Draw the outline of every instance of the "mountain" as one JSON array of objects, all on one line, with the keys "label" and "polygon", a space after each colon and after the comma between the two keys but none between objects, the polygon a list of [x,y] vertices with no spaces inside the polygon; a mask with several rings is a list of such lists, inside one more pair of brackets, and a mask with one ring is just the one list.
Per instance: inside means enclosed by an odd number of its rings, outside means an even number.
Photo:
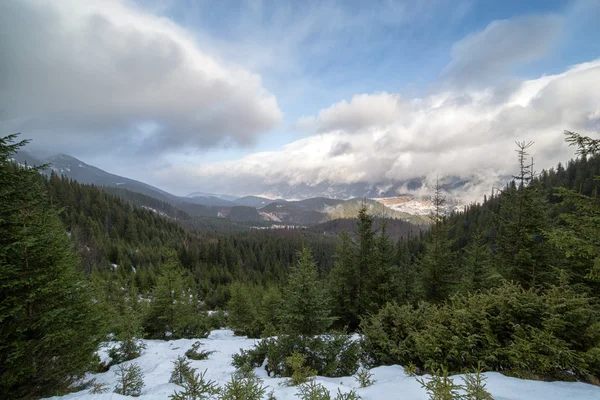
[{"label": "mountain", "polygon": [[234,201],[237,205],[253,207],[258,208],[264,207],[274,202],[282,202],[286,200],[274,200],[263,197],[255,196],[246,196],[239,198],[235,199]]},{"label": "mountain", "polygon": [[193,198],[197,197],[214,198],[220,199],[225,201],[232,202],[239,198],[238,197],[224,194],[219,194],[200,192],[191,192],[193,193],[189,193],[186,197]]},{"label": "mountain", "polygon": [[[287,194],[302,198],[301,200],[284,200],[279,197],[249,196],[239,197],[203,192],[193,192],[183,197],[174,195],[148,184],[107,172],[68,155],[62,154],[46,157],[37,157],[22,150],[14,159],[21,164],[35,165],[46,164],[50,165],[45,171],[48,175],[53,171],[59,175],[64,175],[81,183],[90,184],[113,189],[107,190],[131,201],[132,196],[123,191],[139,193],[169,204],[191,217],[226,218],[233,222],[261,226],[266,224],[281,225],[310,226],[341,218],[354,218],[364,201],[372,214],[410,222],[418,225],[427,223],[426,214],[431,210],[432,206],[429,196],[408,195],[398,196],[403,191],[416,191],[429,192],[424,180],[415,180],[399,183],[368,187],[360,184],[327,186],[319,185],[313,187],[301,186],[289,189]],[[458,190],[469,182],[457,179],[446,179],[446,189]],[[456,209],[462,204],[452,199],[448,200],[448,211]],[[303,196],[315,192],[323,194],[317,197],[303,198]],[[155,208],[152,204],[141,204],[137,205]],[[337,195],[344,198],[332,198]]]},{"label": "mountain", "polygon": [[64,175],[81,183],[90,184],[101,186],[116,187],[147,195],[163,201],[177,201],[178,197],[167,192],[147,184],[138,181],[113,174],[107,172],[68,155],[60,154],[42,158],[36,157],[26,151],[21,151],[15,156],[15,160],[20,163],[27,161],[28,164],[40,165],[45,164],[49,165],[45,171],[48,175],[53,171],[58,175]]},{"label": "mountain", "polygon": [[64,154],[60,154],[47,157],[37,157],[25,151],[20,151],[15,157],[15,161],[22,164],[35,165],[49,164],[44,172],[49,175],[53,171],[58,175],[64,175],[81,183],[100,186],[120,188],[152,197],[159,200],[172,203],[176,205],[185,204],[185,211],[193,215],[212,216],[217,216],[217,212],[200,207],[195,207],[192,205],[210,206],[232,206],[236,205],[232,201],[237,197],[222,195],[217,195],[202,193],[191,193],[188,198],[174,195],[158,188],[142,182],[110,173],[82,161],[74,157]]}]

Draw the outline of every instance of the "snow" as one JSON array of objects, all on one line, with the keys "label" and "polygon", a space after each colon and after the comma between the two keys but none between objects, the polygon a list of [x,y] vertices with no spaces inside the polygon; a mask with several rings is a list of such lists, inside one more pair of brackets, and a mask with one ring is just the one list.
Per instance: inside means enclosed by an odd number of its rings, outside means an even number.
[{"label": "snow", "polygon": [[[600,387],[576,382],[552,382],[530,381],[507,377],[497,373],[487,373],[487,387],[496,400],[561,400],[565,399],[590,400],[600,399]],[[140,400],[166,400],[176,390],[182,390],[179,386],[168,382],[172,368],[172,361],[184,354],[196,340],[183,339],[170,341],[144,340],[147,346],[141,357],[123,364],[138,363],[143,370],[145,383]],[[383,366],[370,370],[376,381],[374,385],[366,388],[358,389],[357,384],[353,377],[334,378],[316,377],[316,381],[324,385],[334,396],[338,389],[345,393],[355,388],[363,400],[395,399],[400,398],[406,400],[427,400],[428,396],[414,377],[408,377],[400,366]],[[257,340],[234,336],[232,330],[214,330],[207,339],[199,339],[203,344],[203,349],[216,351],[207,360],[197,361],[191,360],[192,366],[200,372],[207,369],[206,377],[215,381],[222,386],[229,380],[235,369],[231,364],[231,355],[237,353],[240,348],[249,349]],[[109,389],[108,393],[92,395],[86,390],[59,397],[51,397],[56,400],[116,400],[130,398],[112,393],[116,383],[116,366],[112,366],[108,372],[96,374],[90,374],[87,378],[96,378],[97,383],[106,383]],[[263,368],[256,368],[256,372],[264,381],[264,385],[269,387],[267,393],[274,389],[277,400],[297,400],[297,388],[284,386],[285,378],[269,378]],[[103,348],[100,352],[101,360],[108,361],[108,348]],[[460,376],[454,376],[457,382],[462,383]]]}]

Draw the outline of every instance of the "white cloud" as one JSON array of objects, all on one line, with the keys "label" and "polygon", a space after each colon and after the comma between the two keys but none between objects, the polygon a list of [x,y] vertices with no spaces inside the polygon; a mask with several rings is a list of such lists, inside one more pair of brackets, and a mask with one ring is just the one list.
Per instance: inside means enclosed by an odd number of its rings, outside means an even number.
[{"label": "white cloud", "polygon": [[[116,0],[92,1],[67,0],[0,1],[0,69],[3,78],[0,87],[0,107],[3,119],[11,121],[14,128],[21,129],[26,137],[33,137],[38,144],[65,151],[92,151],[141,143],[137,151],[154,153],[163,151],[211,147],[223,142],[244,145],[252,144],[258,135],[275,127],[283,119],[275,97],[264,89],[259,76],[243,69],[218,61],[198,47],[192,36],[169,19],[154,16],[124,1]],[[144,126],[155,126],[150,131]]]},{"label": "white cloud", "polygon": [[564,143],[562,131],[566,129],[588,132],[589,123],[600,110],[600,59],[593,62],[578,65],[560,74],[522,82],[499,103],[495,87],[479,90],[441,93],[422,98],[403,100],[397,95],[384,93],[355,96],[352,101],[338,103],[321,111],[310,120],[316,131],[324,132],[292,143],[277,151],[253,154],[235,161],[183,167],[177,166],[162,172],[165,178],[175,172],[202,184],[207,189],[244,193],[259,193],[277,185],[349,184],[363,182],[375,184],[391,180],[400,181],[425,176],[458,176],[474,179],[469,188],[473,200],[489,192],[502,176],[510,175],[515,171],[514,140],[532,140],[536,142],[532,150],[537,169],[551,167],[572,157],[574,151]]},{"label": "white cloud", "polygon": [[563,22],[562,18],[556,15],[533,15],[492,22],[482,31],[471,34],[455,44],[452,49],[452,60],[445,70],[443,76],[443,81],[454,86],[463,87],[475,87],[503,80],[516,64],[530,62],[545,56],[552,44],[562,29]]},{"label": "white cloud", "polygon": [[298,126],[302,129],[306,129],[318,132],[325,132],[339,129],[349,133],[357,133],[365,129],[370,129],[380,126],[385,126],[392,122],[397,121],[405,108],[408,112],[410,105],[404,103],[400,96],[387,93],[380,93],[372,95],[363,94],[354,96],[349,103],[344,100],[335,104],[328,108],[320,111],[316,117],[304,117],[298,121]]}]

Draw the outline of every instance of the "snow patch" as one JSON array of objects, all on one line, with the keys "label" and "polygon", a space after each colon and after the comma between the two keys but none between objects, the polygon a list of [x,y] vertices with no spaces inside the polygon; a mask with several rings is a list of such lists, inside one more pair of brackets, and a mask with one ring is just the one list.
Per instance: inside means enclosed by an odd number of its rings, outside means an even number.
[{"label": "snow patch", "polygon": [[[487,388],[496,400],[561,400],[565,399],[590,400],[600,399],[600,387],[576,382],[547,382],[523,380],[504,376],[498,373],[484,373],[487,378]],[[181,387],[169,382],[173,361],[191,347],[196,340],[188,339],[170,341],[152,340],[143,340],[147,346],[141,357],[123,364],[138,363],[143,371],[145,386],[138,400],[166,400],[176,390],[180,391]],[[323,384],[334,396],[338,389],[345,393],[354,388],[363,400],[401,399],[408,400],[427,400],[428,396],[414,377],[407,376],[401,366],[382,366],[371,370],[376,383],[368,388],[357,388],[357,383],[353,377],[332,378],[316,377],[314,381]],[[235,370],[231,363],[231,356],[240,350],[250,348],[259,340],[233,336],[232,330],[213,330],[207,339],[199,339],[203,344],[203,349],[216,351],[206,360],[200,361],[191,360],[192,366],[200,371],[207,369],[206,378],[216,381],[221,387],[228,381]],[[111,393],[117,382],[115,371],[119,367],[113,366],[106,373],[88,374],[87,379],[95,378],[96,382],[106,384],[109,393],[91,395],[87,390],[51,398],[66,400],[113,400],[130,398]],[[255,368],[256,373],[264,380],[264,385],[268,386],[267,393],[274,389],[277,400],[297,400],[297,388],[281,385],[287,380],[282,378],[269,378],[263,368]],[[108,349],[118,343],[112,342],[99,352],[102,361],[108,361]],[[452,377],[457,383],[461,383],[460,375]]]}]

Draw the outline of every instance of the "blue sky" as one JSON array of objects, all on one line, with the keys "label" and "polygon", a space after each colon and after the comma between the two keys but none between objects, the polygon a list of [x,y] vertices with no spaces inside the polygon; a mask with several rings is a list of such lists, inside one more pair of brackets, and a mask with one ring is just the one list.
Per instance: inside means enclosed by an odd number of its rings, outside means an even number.
[{"label": "blue sky", "polygon": [[[281,125],[259,137],[255,147],[247,148],[232,147],[206,150],[202,157],[207,161],[234,159],[256,151],[273,150],[303,136],[294,127],[294,122],[343,99],[349,100],[354,94],[385,92],[400,93],[409,97],[423,96],[432,91],[452,58],[452,45],[469,35],[482,31],[492,22],[532,15],[555,15],[566,20],[563,27],[545,55],[531,62],[515,63],[511,72],[525,79],[563,71],[566,67],[593,59],[600,54],[600,40],[592,41],[592,37],[600,38],[600,26],[596,19],[600,14],[600,3],[593,1],[578,2],[559,0],[521,1],[517,0],[499,1],[486,0],[472,1],[348,1],[326,2],[268,1],[227,1],[221,2],[186,0],[166,2],[138,1],[139,5],[174,20],[194,33],[201,42],[211,43],[215,52],[260,74],[267,89],[276,95],[285,117]],[[258,47],[258,56],[250,51]],[[223,42],[225,49],[218,48]]]},{"label": "blue sky", "polygon": [[185,0],[26,0],[0,3],[0,48],[12,56],[0,58],[0,69],[6,76],[0,88],[3,130],[20,131],[33,140],[31,149],[64,152],[111,172],[138,179],[180,194],[198,190],[257,195],[280,185],[320,185],[362,182],[371,184],[436,175],[459,175],[482,183],[486,192],[496,177],[511,173],[514,140],[535,139],[539,167],[549,167],[571,155],[559,136],[563,129],[585,130],[600,124],[600,1],[387,0],[383,1]]}]

